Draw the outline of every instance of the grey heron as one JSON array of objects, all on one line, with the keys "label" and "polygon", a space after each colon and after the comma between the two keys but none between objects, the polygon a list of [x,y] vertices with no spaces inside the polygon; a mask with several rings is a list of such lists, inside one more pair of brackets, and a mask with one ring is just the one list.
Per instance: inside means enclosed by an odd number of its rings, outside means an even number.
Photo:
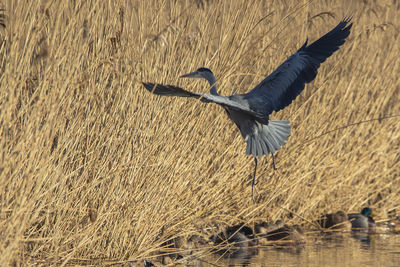
[{"label": "grey heron", "polygon": [[206,103],[215,103],[223,107],[230,118],[237,126],[247,144],[246,154],[251,154],[255,161],[255,166],[252,184],[252,197],[254,202],[254,189],[257,166],[257,156],[261,156],[271,154],[273,159],[273,153],[277,151],[285,144],[290,134],[290,125],[288,120],[270,120],[269,115],[274,111],[278,111],[289,105],[303,90],[306,83],[310,83],[316,77],[319,66],[341,46],[350,33],[352,25],[351,18],[341,20],[336,27],[314,42],[309,45],[307,39],[303,45],[274,71],[249,92],[245,94],[236,94],[229,96],[221,96],[217,91],[217,85],[215,77],[210,69],[202,67],[193,72],[181,76],[181,78],[205,78],[211,86],[210,94],[190,92],[176,86],[151,83],[143,83],[144,87],[153,94],[164,96],[173,96],[197,98]]}]

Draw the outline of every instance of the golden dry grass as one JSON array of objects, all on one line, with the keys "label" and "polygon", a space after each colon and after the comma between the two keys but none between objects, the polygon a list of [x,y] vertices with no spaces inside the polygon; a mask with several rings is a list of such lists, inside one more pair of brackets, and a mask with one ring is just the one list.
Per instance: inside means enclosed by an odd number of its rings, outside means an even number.
[{"label": "golden dry grass", "polygon": [[[211,1],[198,8],[195,1],[17,1],[9,0],[3,7],[6,11],[6,29],[1,29],[0,124],[0,265],[38,263],[58,265],[97,262],[122,262],[150,257],[170,236],[208,233],[233,223],[286,218],[289,212],[298,215],[290,219],[292,223],[305,223],[323,213],[337,210],[356,211],[369,204],[383,219],[389,210],[400,208],[400,118],[370,121],[321,135],[326,132],[356,122],[400,113],[400,37],[400,7],[396,1],[231,1]],[[278,171],[274,172],[266,156],[260,161],[257,186],[259,201],[254,205],[251,200],[251,179],[253,159],[245,155],[245,144],[236,128],[220,107],[189,99],[163,98],[151,95],[140,85],[141,80],[184,86],[191,90],[207,92],[205,81],[179,80],[178,76],[205,65],[215,71],[223,95],[249,90],[303,44],[307,36],[312,41],[334,27],[345,15],[353,15],[354,26],[346,44],[322,65],[316,79],[290,106],[272,117],[291,120],[293,128],[291,138],[276,156]]]}]

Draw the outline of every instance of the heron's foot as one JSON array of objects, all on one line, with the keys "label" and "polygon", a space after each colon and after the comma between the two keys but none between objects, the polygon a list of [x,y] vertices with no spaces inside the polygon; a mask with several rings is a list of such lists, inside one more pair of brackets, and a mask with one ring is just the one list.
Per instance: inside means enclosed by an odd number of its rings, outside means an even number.
[{"label": "heron's foot", "polygon": [[252,182],[252,198],[254,203],[256,203],[254,196],[255,185],[257,184],[256,181],[256,177],[257,165],[258,161],[256,157],[254,157],[255,165],[253,177]]},{"label": "heron's foot", "polygon": [[275,172],[277,170],[275,162],[274,154],[272,153],[271,152],[272,158],[272,165]]},{"label": "heron's foot", "polygon": [[254,204],[257,203],[255,196],[255,191],[257,194],[258,195],[257,191],[255,187],[255,184],[252,188],[252,199]]}]

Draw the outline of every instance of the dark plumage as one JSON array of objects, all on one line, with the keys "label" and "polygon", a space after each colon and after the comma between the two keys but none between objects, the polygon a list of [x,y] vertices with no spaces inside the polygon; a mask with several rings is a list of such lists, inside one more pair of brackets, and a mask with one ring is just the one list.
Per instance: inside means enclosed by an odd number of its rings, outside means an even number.
[{"label": "dark plumage", "polygon": [[333,230],[339,230],[350,231],[351,229],[351,224],[346,213],[342,211],[336,211],[338,212],[323,215],[322,218],[317,221],[318,224],[323,228],[327,228]]},{"label": "dark plumage", "polygon": [[360,213],[357,213],[349,214],[348,217],[352,225],[352,230],[357,231],[373,233],[375,232],[376,224],[373,218],[374,214],[371,209],[372,208],[366,207],[362,209]]},{"label": "dark plumage", "polygon": [[[254,110],[268,116],[273,111],[278,111],[289,105],[302,91],[305,85],[315,79],[319,66],[343,44],[350,33],[352,23],[348,24],[351,19],[345,19],[339,23],[336,27],[316,41],[307,46],[307,40],[300,49],[290,57],[271,74],[267,77],[251,91],[243,96],[248,100],[251,107],[256,106]],[[266,103],[263,105],[258,105],[259,102]]]}]

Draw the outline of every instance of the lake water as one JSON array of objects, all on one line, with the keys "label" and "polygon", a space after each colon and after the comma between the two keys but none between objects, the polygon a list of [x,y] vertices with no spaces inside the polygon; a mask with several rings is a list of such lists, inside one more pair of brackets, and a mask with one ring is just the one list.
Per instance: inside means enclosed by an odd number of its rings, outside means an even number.
[{"label": "lake water", "polygon": [[354,233],[346,235],[335,235],[330,237],[312,236],[307,237],[306,243],[303,248],[286,248],[264,247],[238,250],[230,257],[226,256],[214,255],[206,258],[197,264],[197,266],[400,266],[400,235],[390,234],[356,235]]}]

